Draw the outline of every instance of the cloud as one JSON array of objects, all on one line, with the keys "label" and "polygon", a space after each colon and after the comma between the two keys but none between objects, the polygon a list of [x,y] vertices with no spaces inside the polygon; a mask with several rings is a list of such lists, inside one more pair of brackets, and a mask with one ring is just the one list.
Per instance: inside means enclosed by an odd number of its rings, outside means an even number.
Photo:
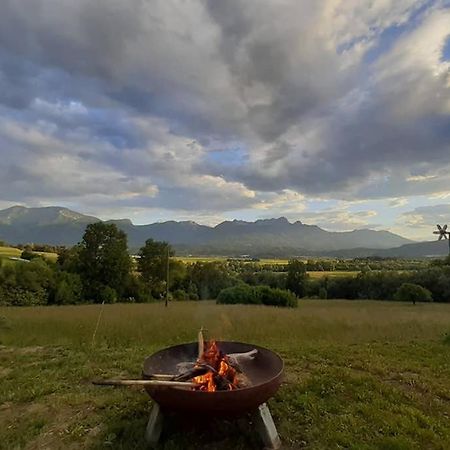
[{"label": "cloud", "polygon": [[[449,34],[450,12],[448,2],[437,0],[309,0],[305,1],[233,0],[222,2],[207,0],[156,0],[152,2],[107,0],[67,2],[51,0],[5,0],[0,20],[0,202],[69,204],[92,211],[142,211],[208,217],[218,217],[227,212],[246,211],[250,215],[295,215],[307,211],[307,198],[357,200],[385,198],[395,207],[404,206],[409,195],[445,196],[450,182],[450,62],[443,57]],[[358,213],[333,210],[309,218],[343,228],[373,225],[370,211]]]},{"label": "cloud", "polygon": [[431,234],[432,229],[436,227],[436,223],[443,225],[450,222],[450,204],[437,204],[439,205],[425,206],[418,207],[411,211],[406,212],[402,214],[401,219],[407,226],[421,228],[428,228]]}]

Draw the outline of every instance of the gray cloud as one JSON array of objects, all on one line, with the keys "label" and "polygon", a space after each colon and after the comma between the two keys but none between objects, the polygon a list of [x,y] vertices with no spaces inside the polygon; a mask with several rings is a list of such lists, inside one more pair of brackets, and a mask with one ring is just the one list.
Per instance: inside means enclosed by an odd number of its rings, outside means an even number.
[{"label": "gray cloud", "polygon": [[[110,208],[150,208],[208,213],[282,205],[293,209],[298,193],[340,199],[388,198],[446,191],[449,180],[447,160],[450,152],[450,64],[442,59],[443,46],[449,34],[449,10],[443,1],[392,0],[380,2],[348,0],[293,1],[231,0],[227,2],[164,0],[150,2],[109,0],[68,2],[51,0],[3,0],[0,19],[0,188],[3,201],[34,203],[64,201]],[[385,33],[392,35],[390,45],[380,46]],[[295,198],[286,202],[286,191]],[[345,216],[340,222],[351,224]]]},{"label": "gray cloud", "polygon": [[443,225],[449,223],[450,225],[450,204],[440,204],[438,205],[422,206],[402,214],[402,219],[408,227],[430,228],[430,234],[432,230],[437,224]]}]

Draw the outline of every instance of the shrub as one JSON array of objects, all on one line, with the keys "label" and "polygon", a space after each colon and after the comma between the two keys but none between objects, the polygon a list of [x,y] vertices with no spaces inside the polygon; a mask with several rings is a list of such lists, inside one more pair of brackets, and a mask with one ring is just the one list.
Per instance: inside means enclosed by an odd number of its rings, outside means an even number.
[{"label": "shrub", "polygon": [[217,299],[217,303],[222,304],[261,304],[271,306],[297,307],[297,297],[289,291],[280,289],[276,289],[265,286],[252,287],[245,284],[240,284],[240,285],[222,290],[219,294]]},{"label": "shrub", "polygon": [[189,298],[188,294],[183,290],[181,289],[176,289],[172,294],[173,299],[179,301],[188,300]]},{"label": "shrub", "polygon": [[81,301],[82,287],[81,279],[78,275],[66,272],[60,272],[57,277],[56,288],[54,295],[53,302],[60,305],[67,304],[72,304],[77,303]]},{"label": "shrub", "polygon": [[396,293],[394,297],[396,300],[403,301],[412,301],[415,305],[416,301],[420,301],[431,302],[432,298],[431,292],[427,289],[419,285],[411,283],[403,283],[399,288]]},{"label": "shrub", "polygon": [[255,288],[256,296],[260,301],[259,303],[270,306],[296,307],[298,303],[297,297],[291,292],[287,290],[278,289],[270,288],[266,286],[259,286]]},{"label": "shrub", "polygon": [[220,292],[217,298],[217,303],[224,304],[260,304],[261,302],[259,298],[257,297],[255,288],[244,284],[239,284],[239,285],[232,287],[224,289]]},{"label": "shrub", "polygon": [[33,252],[27,249],[25,249],[21,254],[20,258],[26,260],[30,261],[34,259],[39,257],[40,255]]},{"label": "shrub", "polygon": [[100,291],[100,296],[99,294],[100,300],[101,302],[110,303],[115,303],[117,300],[117,294],[115,290],[109,286],[104,286]]},{"label": "shrub", "polygon": [[46,291],[40,288],[34,291],[27,290],[18,286],[5,288],[3,285],[0,289],[0,305],[9,306],[28,306],[45,305],[47,302],[47,295]]}]

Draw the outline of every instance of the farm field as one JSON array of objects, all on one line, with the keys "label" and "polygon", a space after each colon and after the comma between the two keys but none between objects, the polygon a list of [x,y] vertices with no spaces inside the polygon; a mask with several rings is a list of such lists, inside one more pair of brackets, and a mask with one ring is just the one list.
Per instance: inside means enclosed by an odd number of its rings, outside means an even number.
[{"label": "farm field", "polygon": [[16,248],[4,246],[0,246],[0,258],[19,257],[21,257],[20,256],[22,252],[21,250]]},{"label": "farm field", "polygon": [[[178,256],[174,258],[185,263],[206,262],[224,262],[229,259],[233,259],[240,260],[239,258],[231,258],[223,256]],[[263,259],[258,259],[257,263],[262,265],[265,264],[287,264],[289,260],[287,259],[265,258],[261,258]],[[247,262],[255,262],[253,261],[244,259],[240,261]]]},{"label": "farm field", "polygon": [[360,272],[356,271],[307,271],[308,275],[313,279],[324,278],[322,277],[336,278],[352,276],[355,276]]},{"label": "farm field", "polygon": [[[254,306],[220,306],[210,302],[173,302],[167,309],[161,304],[118,304],[105,306],[95,340],[93,336],[101,305],[66,306],[62,307],[0,308],[0,448],[91,449],[109,448],[128,449],[144,448],[143,435],[151,404],[145,393],[139,389],[92,386],[91,379],[102,377],[139,377],[145,356],[166,346],[195,340],[199,327],[206,326],[210,337],[248,342],[265,346],[279,353],[285,361],[285,383],[269,404],[285,449],[448,449],[450,445],[450,304],[419,304],[415,306],[394,302],[301,300],[296,310]],[[233,422],[203,424],[194,429],[183,430],[175,420],[165,427],[161,449],[247,449],[258,448],[250,431],[244,431]]]},{"label": "farm field", "polygon": [[[9,258],[18,258],[21,256],[22,250],[21,250],[17,248],[4,246],[0,246],[0,260],[2,259],[8,261],[14,261]],[[57,253],[43,252],[33,252],[37,254],[38,254],[51,261],[56,261],[57,257]]]}]

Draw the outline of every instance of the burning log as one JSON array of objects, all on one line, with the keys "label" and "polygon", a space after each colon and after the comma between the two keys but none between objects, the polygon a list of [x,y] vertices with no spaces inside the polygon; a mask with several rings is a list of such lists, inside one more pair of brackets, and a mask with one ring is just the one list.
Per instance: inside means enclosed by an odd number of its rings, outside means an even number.
[{"label": "burning log", "polygon": [[197,361],[181,362],[176,365],[178,375],[166,374],[151,374],[150,377],[157,381],[164,381],[184,383],[191,381],[192,385],[192,389],[211,392],[225,390],[233,390],[241,388],[250,387],[251,383],[245,373],[245,366],[253,361],[258,354],[258,350],[254,349],[247,352],[226,354],[222,352],[215,341],[205,341],[203,335],[203,327],[198,334],[198,357]]},{"label": "burning log", "polygon": [[198,344],[199,356],[197,362],[183,362],[177,364],[177,370],[181,373],[168,379],[177,382],[185,382],[190,380],[196,384],[195,390],[208,391],[213,392],[217,390],[232,390],[247,387],[251,384],[248,378],[244,373],[245,365],[254,360],[259,351],[255,349],[248,352],[242,353],[224,354],[218,347],[215,341],[205,342],[203,336],[203,327],[198,334]]}]

